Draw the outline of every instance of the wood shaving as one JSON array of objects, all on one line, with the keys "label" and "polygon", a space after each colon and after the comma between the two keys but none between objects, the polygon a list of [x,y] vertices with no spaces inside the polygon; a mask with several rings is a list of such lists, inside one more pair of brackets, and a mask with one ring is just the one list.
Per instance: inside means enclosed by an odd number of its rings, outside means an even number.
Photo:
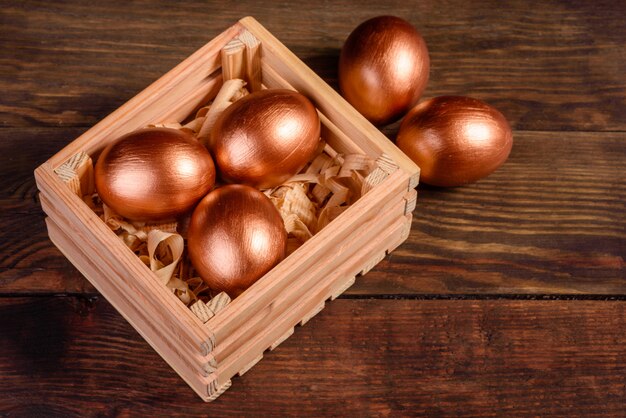
[{"label": "wood shaving", "polygon": [[373,186],[368,182],[378,179],[369,177],[370,173],[375,169],[376,165],[372,159],[362,154],[352,154],[344,155],[329,151],[330,146],[326,145],[323,152],[316,157],[302,172],[296,175],[277,188],[266,190],[265,193],[275,205],[283,218],[289,237],[297,239],[296,244],[292,241],[287,253],[292,252],[305,242],[336,218]]},{"label": "wood shaving", "polygon": [[242,91],[246,83],[241,79],[232,79],[224,82],[224,83],[210,107],[204,118],[204,120],[200,128],[197,132],[197,139],[204,144],[211,148],[209,141],[210,141],[210,132],[218,117],[224,110],[234,102],[245,95]]}]

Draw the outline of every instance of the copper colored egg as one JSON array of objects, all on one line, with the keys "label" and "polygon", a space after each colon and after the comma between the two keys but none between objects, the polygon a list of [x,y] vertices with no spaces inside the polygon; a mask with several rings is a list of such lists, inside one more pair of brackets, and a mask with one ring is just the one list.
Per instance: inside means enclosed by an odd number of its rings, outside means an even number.
[{"label": "copper colored egg", "polygon": [[428,81],[430,64],[427,46],[419,32],[409,23],[401,18],[390,16],[379,16],[363,22],[349,35],[341,51],[339,63],[339,84],[342,95],[350,103],[364,116],[376,125],[383,125],[398,119],[418,101]]},{"label": "copper colored egg", "polygon": [[128,219],[136,221],[157,221],[173,219],[191,209],[215,184],[215,168],[210,153],[196,140],[190,135],[179,130],[162,128],[146,128],[127,134],[105,148],[98,159],[95,168],[95,185],[101,200],[116,212]]},{"label": "copper colored egg", "polygon": [[229,182],[244,184],[263,189],[279,185],[297,173],[312,157],[317,148],[320,138],[320,121],[316,109],[306,97],[294,91],[281,89],[272,89],[255,92],[237,101],[228,107],[217,120],[212,130],[211,137],[212,150],[222,178]]},{"label": "copper colored egg", "polygon": [[467,97],[453,96],[441,96],[421,103],[410,111],[403,120],[397,138],[397,145],[421,167],[420,180],[431,185],[448,187],[457,186],[476,181],[490,174],[506,161],[512,148],[512,134],[510,126],[502,114],[494,108],[479,100]]},{"label": "copper colored egg", "polygon": [[188,249],[190,258],[196,270],[213,291],[218,292],[224,291],[234,298],[244,291],[283,259],[286,251],[287,235],[282,218],[270,200],[261,192],[251,187],[242,185],[228,185],[211,191],[198,205],[192,215],[188,231]]}]

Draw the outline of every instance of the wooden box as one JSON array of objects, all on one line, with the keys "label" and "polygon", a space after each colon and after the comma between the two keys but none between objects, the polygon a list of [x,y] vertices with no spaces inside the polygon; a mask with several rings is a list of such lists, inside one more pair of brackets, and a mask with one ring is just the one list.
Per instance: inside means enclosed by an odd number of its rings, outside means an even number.
[{"label": "wooden box", "polygon": [[[326,301],[334,299],[354,283],[355,277],[368,271],[407,238],[411,223],[411,213],[415,205],[419,168],[373,126],[254,19],[247,16],[225,31],[36,169],[35,174],[51,240],[146,340],[205,401],[213,400],[231,385],[231,377],[244,373],[260,360],[267,349],[272,350],[292,334],[295,325],[305,323],[322,309]],[[94,157],[111,141],[123,134],[147,125],[167,120],[182,120],[201,104],[214,97],[222,83],[221,50],[231,40],[243,37],[260,42],[260,68],[263,86],[294,88],[310,98],[319,110],[323,126],[322,137],[339,153],[363,153],[376,161],[379,177],[374,186],[342,214],[209,320],[205,324],[170,291],[155,280],[154,274],[141,262],[85,203],[55,174],[55,170],[73,156],[82,151]]]}]

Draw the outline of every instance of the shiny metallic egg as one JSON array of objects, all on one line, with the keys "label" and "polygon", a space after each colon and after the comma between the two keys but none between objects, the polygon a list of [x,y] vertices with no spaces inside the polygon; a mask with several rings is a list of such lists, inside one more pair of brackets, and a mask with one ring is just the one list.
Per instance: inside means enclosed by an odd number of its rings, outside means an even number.
[{"label": "shiny metallic egg", "polygon": [[299,172],[312,157],[318,146],[320,139],[320,120],[314,105],[302,94],[290,90],[280,89],[270,89],[255,92],[233,103],[220,115],[211,132],[211,149],[221,176],[227,182],[243,184],[262,189],[277,186]]},{"label": "shiny metallic egg", "polygon": [[398,119],[418,101],[429,79],[430,61],[427,46],[421,35],[409,22],[395,16],[379,16],[363,22],[349,36],[342,47],[339,63],[339,84],[342,95],[350,104],[375,125],[383,125]]},{"label": "shiny metallic egg", "polygon": [[214,292],[224,291],[234,298],[248,288],[283,259],[286,254],[287,234],[281,216],[270,200],[261,192],[251,187],[243,185],[228,185],[214,190],[201,200],[192,215],[187,234],[189,255],[194,267],[202,278]]},{"label": "shiny metallic egg", "polygon": [[407,114],[401,125],[396,142],[400,149],[421,167],[420,181],[431,185],[449,187],[458,186],[476,181],[490,174],[506,161],[511,151],[513,142],[511,127],[503,115],[496,109],[477,99],[459,96],[441,96],[420,103]]},{"label": "shiny metallic egg", "polygon": [[135,221],[154,221],[171,220],[191,209],[214,186],[216,174],[212,157],[206,148],[190,135],[179,130],[163,128],[148,128],[135,131],[123,136],[105,148],[99,157],[95,166],[95,184],[98,193],[103,202],[123,217]]}]

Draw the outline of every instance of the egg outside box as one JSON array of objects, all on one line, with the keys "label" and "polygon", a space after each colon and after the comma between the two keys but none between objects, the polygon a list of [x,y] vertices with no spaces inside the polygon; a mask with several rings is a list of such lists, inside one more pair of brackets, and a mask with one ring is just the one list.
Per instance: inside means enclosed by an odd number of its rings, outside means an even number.
[{"label": "egg outside box", "polygon": [[[34,171],[50,239],[74,265],[188,384],[205,401],[213,400],[230,387],[232,377],[245,373],[260,360],[266,350],[272,350],[292,334],[297,323],[303,325],[324,308],[326,301],[335,299],[355,282],[355,277],[366,273],[408,237],[411,225],[411,214],[415,206],[419,168],[329,86],[254,19],[248,16],[225,31],[63,149]],[[181,121],[201,105],[214,98],[228,73],[241,71],[251,84],[259,83],[268,88],[288,88],[297,90],[312,100],[319,112],[322,124],[322,136],[336,152],[365,154],[377,162],[371,189],[341,214],[232,302],[216,300],[216,306],[190,309],[156,279],[154,275],[81,199],[73,190],[81,185],[68,183],[61,167],[77,155],[96,157],[105,146],[119,136],[150,124],[166,121]],[[229,49],[241,41],[245,46],[245,60],[223,72],[221,63],[230,60]]]}]

